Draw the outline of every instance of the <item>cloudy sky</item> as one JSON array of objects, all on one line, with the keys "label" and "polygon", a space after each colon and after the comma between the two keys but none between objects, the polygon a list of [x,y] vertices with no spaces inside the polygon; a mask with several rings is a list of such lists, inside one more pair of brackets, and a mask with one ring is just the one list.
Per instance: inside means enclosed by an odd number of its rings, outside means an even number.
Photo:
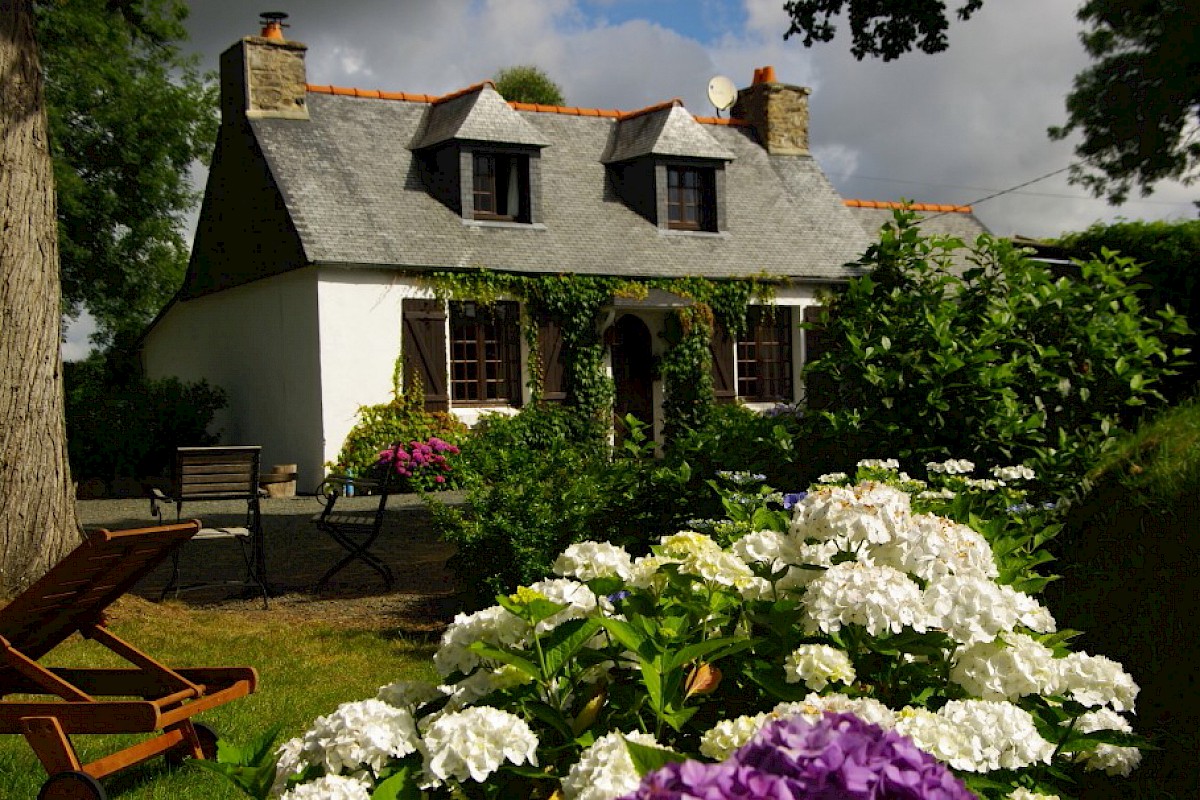
[{"label": "cloudy sky", "polygon": [[[271,9],[290,13],[288,37],[308,44],[307,75],[310,83],[435,94],[449,92],[492,76],[500,67],[536,63],[560,85],[569,105],[630,110],[679,96],[693,113],[712,115],[705,91],[710,76],[725,74],[739,87],[748,85],[756,67],[774,65],[779,81],[811,86],[811,137],[815,155],[841,194],[852,198],[974,204],[977,216],[996,234],[1049,237],[1103,220],[1194,218],[1198,188],[1164,183],[1150,198],[1135,197],[1117,209],[1068,184],[1063,173],[985,202],[980,199],[1066,167],[1072,162],[1071,142],[1050,142],[1045,129],[1064,121],[1064,99],[1074,75],[1090,63],[1078,40],[1077,0],[991,0],[968,22],[953,25],[949,51],[935,56],[916,53],[888,63],[852,59],[845,23],[834,42],[811,49],[782,37],[788,26],[780,0],[302,0],[284,0]],[[206,68],[215,69],[219,53],[240,38],[259,31],[257,10],[242,0],[194,0],[188,25],[193,49]]]}]

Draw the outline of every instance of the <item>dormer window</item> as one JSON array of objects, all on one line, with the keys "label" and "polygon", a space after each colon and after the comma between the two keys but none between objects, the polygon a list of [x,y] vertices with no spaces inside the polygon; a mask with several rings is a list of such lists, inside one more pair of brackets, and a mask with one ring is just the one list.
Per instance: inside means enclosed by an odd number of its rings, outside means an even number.
[{"label": "dormer window", "polygon": [[717,231],[716,197],[714,168],[667,166],[667,227],[671,229],[698,231]]},{"label": "dormer window", "polygon": [[474,152],[472,174],[473,219],[530,223],[530,197],[529,156],[497,153]]}]

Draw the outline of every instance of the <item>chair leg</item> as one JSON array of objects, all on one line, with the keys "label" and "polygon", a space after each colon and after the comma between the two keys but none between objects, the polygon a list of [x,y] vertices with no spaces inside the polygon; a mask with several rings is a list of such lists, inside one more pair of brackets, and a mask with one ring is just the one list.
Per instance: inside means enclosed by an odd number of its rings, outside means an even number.
[{"label": "chair leg", "polygon": [[171,562],[171,574],[159,597],[159,603],[163,602],[168,594],[174,589],[175,591],[175,598],[178,599],[179,593],[180,569],[179,561],[180,559],[180,548],[176,548],[172,553]]},{"label": "chair leg", "polygon": [[30,717],[19,720],[25,738],[49,775],[72,771],[81,771],[82,767],[74,748],[57,719],[53,717]]},{"label": "chair leg", "polygon": [[[268,590],[256,566],[257,554],[252,555],[247,549],[247,543],[245,538],[239,536],[238,540],[246,570],[246,583],[256,585],[263,598],[263,610],[269,610]],[[251,549],[256,550],[256,546],[251,542]]]}]

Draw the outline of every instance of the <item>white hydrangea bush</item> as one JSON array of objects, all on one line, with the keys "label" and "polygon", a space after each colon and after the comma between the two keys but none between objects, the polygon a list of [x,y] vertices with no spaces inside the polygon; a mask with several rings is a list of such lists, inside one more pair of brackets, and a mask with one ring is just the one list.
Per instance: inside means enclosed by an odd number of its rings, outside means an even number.
[{"label": "white hydrangea bush", "polygon": [[[781,529],[754,531],[725,547],[703,532],[682,531],[662,537],[643,555],[601,541],[573,544],[554,561],[555,575],[500,599],[497,606],[454,617],[432,661],[442,681],[436,685],[404,680],[380,688],[377,698],[341,707],[280,748],[273,797],[363,797],[382,785],[435,798],[557,797],[566,800],[613,800],[633,791],[646,764],[673,757],[723,761],[775,718],[847,712],[904,736],[954,770],[984,800],[1051,798],[1062,770],[1097,770],[1116,777],[1128,775],[1141,758],[1128,716],[1135,712],[1138,686],[1121,665],[1103,656],[1070,652],[1049,610],[1019,586],[1039,584],[1033,571],[1014,568],[1013,551],[1037,565],[1036,549],[1004,540],[1005,556],[998,556],[989,537],[1010,536],[1002,525],[978,529],[929,510],[947,498],[921,498],[952,485],[955,497],[998,489],[971,478],[975,465],[961,459],[926,465],[932,483],[912,480],[891,459],[862,462],[857,483],[832,473],[795,501]],[[991,483],[1016,483],[1032,477],[1023,466],[992,469]],[[1000,501],[1010,503],[1021,495],[1004,488]]]}]

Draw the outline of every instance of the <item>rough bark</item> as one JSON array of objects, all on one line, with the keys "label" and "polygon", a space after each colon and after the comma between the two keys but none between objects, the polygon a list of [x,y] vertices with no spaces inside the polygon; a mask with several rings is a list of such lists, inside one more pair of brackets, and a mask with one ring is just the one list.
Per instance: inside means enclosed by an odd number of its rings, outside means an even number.
[{"label": "rough bark", "polygon": [[34,33],[31,0],[0,1],[0,594],[14,592],[38,577],[81,539],[66,450],[60,339],[60,293],[55,202],[42,84]]}]

